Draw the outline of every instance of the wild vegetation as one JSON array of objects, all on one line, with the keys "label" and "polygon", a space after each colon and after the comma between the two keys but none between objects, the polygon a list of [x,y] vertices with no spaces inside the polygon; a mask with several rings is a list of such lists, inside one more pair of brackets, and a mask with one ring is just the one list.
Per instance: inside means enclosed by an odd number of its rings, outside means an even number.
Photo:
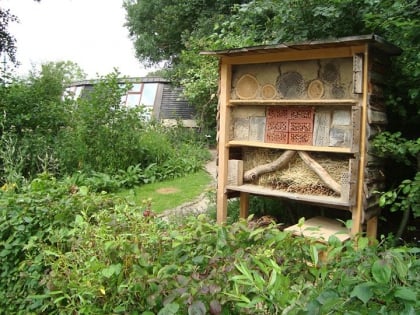
[{"label": "wild vegetation", "polygon": [[419,271],[418,249],[411,247],[392,247],[385,237],[375,246],[369,246],[367,238],[361,237],[343,244],[334,237],[323,243],[293,236],[275,225],[257,226],[251,222],[243,221],[224,226],[216,225],[210,216],[184,217],[171,221],[147,215],[148,205],[134,206],[108,194],[91,192],[85,186],[76,191],[70,180],[58,180],[51,176],[44,174],[36,177],[17,194],[13,190],[1,192],[0,207],[1,211],[0,230],[1,243],[0,314],[272,314],[368,314],[414,314],[419,307]]},{"label": "wild vegetation", "polygon": [[[229,226],[216,225],[211,211],[205,215],[168,220],[149,215],[154,203],[134,204],[114,191],[183,176],[200,170],[208,154],[200,134],[188,132],[180,127],[168,129],[153,121],[145,121],[141,108],[129,110],[120,106],[121,95],[129,86],[120,86],[117,72],[104,76],[89,98],[75,101],[70,97],[62,97],[66,82],[84,75],[73,63],[50,63],[26,78],[16,78],[11,72],[0,84],[0,314],[302,314],[415,314],[419,311],[420,273],[419,249],[413,244],[396,246],[393,235],[383,236],[372,247],[362,235],[342,244],[334,236],[324,243],[289,235],[282,231],[282,225],[257,226],[253,221],[238,221],[230,216]],[[214,134],[217,98],[217,61],[198,55],[199,51],[286,41],[292,41],[375,32],[403,48],[405,53],[394,62],[388,99],[391,132],[381,134],[376,141],[377,153],[389,158],[389,191],[382,194],[381,203],[392,211],[403,212],[407,221],[419,216],[418,134],[419,94],[419,13],[417,1],[331,0],[176,1],[128,1],[124,2],[128,15],[127,25],[134,37],[138,37],[137,56],[148,62],[168,61],[167,74],[185,87],[185,94],[199,109],[203,134]],[[15,17],[0,10],[1,35],[7,33],[7,24]],[[16,46],[0,37],[0,51],[14,55]],[[253,200],[255,209],[265,211],[273,205]]]}]

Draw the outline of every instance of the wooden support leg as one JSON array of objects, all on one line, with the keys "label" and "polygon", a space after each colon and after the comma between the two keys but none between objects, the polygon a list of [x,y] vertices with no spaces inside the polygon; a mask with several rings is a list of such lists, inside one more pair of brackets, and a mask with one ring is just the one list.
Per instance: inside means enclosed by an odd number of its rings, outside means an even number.
[{"label": "wooden support leg", "polygon": [[246,219],[248,217],[249,213],[249,193],[241,192],[240,195],[240,218]]},{"label": "wooden support leg", "polygon": [[354,207],[352,210],[352,222],[351,235],[354,236],[361,233],[362,231],[362,219],[361,212],[362,210],[357,207]]},{"label": "wooden support leg", "polygon": [[367,220],[367,228],[366,232],[368,239],[369,237],[370,242],[374,242],[372,241],[376,240],[377,234],[377,229],[378,217],[376,216],[374,216]]}]

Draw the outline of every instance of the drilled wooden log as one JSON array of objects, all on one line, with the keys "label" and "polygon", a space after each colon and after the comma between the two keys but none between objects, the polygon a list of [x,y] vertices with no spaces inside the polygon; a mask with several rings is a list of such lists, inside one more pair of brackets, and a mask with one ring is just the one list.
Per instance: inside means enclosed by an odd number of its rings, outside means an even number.
[{"label": "drilled wooden log", "polygon": [[339,194],[341,194],[341,185],[336,182],[320,164],[310,157],[308,153],[302,151],[298,151],[298,153],[300,157],[308,167],[312,169],[328,187],[334,191]]},{"label": "drilled wooden log", "polygon": [[252,169],[245,172],[244,177],[244,181],[251,181],[256,179],[263,174],[277,170],[283,167],[295,156],[296,152],[297,151],[287,150],[277,159],[272,162],[265,164],[256,166],[256,167]]}]

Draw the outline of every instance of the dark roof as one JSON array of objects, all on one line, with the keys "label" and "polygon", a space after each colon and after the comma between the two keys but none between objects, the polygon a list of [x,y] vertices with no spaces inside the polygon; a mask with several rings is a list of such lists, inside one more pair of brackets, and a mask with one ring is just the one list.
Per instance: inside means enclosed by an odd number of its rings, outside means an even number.
[{"label": "dark roof", "polygon": [[204,51],[200,53],[203,55],[228,56],[235,56],[246,55],[251,53],[256,54],[260,54],[276,52],[280,50],[290,51],[297,50],[306,50],[318,48],[331,48],[339,46],[353,46],[365,44],[369,44],[390,55],[399,55],[403,51],[398,47],[386,41],[378,35],[371,34],[369,35],[365,35],[345,37],[332,39],[308,41],[293,43],[285,43],[270,45],[255,46],[213,51]]},{"label": "dark roof", "polygon": [[177,87],[173,87],[166,83],[163,88],[162,98],[159,117],[161,119],[193,119],[195,114],[195,109],[192,105],[188,103],[182,95],[182,89]]},{"label": "dark roof", "polygon": [[[118,81],[122,83],[126,82],[131,83],[170,83],[170,81],[166,79],[159,77],[132,77],[128,78],[119,78]],[[100,79],[94,79],[90,80],[85,80],[73,82],[72,81],[71,86],[82,86],[93,85],[98,83],[102,80]]]}]

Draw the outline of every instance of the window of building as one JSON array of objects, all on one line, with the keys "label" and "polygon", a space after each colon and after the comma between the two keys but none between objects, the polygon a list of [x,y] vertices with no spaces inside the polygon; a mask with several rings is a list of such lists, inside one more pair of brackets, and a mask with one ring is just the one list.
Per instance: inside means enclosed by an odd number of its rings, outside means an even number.
[{"label": "window of building", "polygon": [[133,83],[132,87],[122,99],[123,104],[129,108],[131,108],[142,105],[146,107],[150,107],[150,111],[152,109],[155,101],[157,89],[157,83]]}]

